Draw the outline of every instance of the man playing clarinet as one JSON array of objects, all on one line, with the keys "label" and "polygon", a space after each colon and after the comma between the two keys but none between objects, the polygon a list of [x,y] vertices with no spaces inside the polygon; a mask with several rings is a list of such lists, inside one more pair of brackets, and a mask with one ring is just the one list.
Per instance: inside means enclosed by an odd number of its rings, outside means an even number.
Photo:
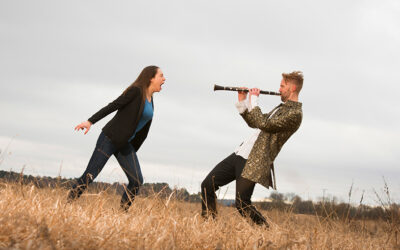
[{"label": "man playing clarinet", "polygon": [[238,92],[238,102],[236,106],[239,112],[249,127],[256,130],[254,135],[239,145],[233,153],[219,163],[215,167],[207,176],[201,184],[202,200],[202,216],[206,218],[210,216],[215,217],[217,213],[215,191],[234,180],[236,180],[236,191],[235,204],[238,211],[243,217],[249,217],[252,221],[258,225],[264,225],[268,227],[268,223],[261,213],[251,204],[251,198],[256,182],[267,188],[271,187],[276,190],[274,167],[274,160],[284,144],[294,132],[296,132],[300,125],[302,120],[302,105],[298,100],[298,96],[303,84],[303,76],[301,71],[295,71],[291,73],[283,73],[279,91],[281,96],[282,103],[268,113],[263,114],[257,103],[260,90],[255,88],[249,90],[249,97],[247,100],[247,92],[241,91]]}]

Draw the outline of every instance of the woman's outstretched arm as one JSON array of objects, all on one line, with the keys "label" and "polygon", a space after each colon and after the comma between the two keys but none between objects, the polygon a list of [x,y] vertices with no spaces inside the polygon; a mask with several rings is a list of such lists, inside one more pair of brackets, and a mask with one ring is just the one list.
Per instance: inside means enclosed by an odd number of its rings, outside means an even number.
[{"label": "woman's outstretched arm", "polygon": [[106,116],[111,113],[123,107],[134,99],[140,96],[141,96],[141,90],[137,87],[133,87],[128,91],[124,94],[121,94],[119,97],[109,104],[101,109],[89,118],[88,121],[94,124],[98,121]]},{"label": "woman's outstretched arm", "polygon": [[85,129],[87,130],[83,133],[86,134],[90,129],[91,125],[92,125],[109,114],[123,107],[134,99],[140,96],[141,92],[140,88],[134,87],[124,94],[121,94],[119,97],[109,104],[101,109],[88,119],[87,121],[83,122],[75,127],[75,130],[81,130]]}]

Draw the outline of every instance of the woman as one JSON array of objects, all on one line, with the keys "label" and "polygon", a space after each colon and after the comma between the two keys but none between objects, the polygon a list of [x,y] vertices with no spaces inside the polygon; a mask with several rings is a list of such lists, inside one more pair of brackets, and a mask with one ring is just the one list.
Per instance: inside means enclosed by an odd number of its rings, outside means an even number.
[{"label": "woman", "polygon": [[165,78],[161,69],[156,66],[149,66],[144,68],[138,77],[119,97],[96,113],[86,121],[76,126],[74,130],[81,130],[86,129],[84,133],[85,135],[92,125],[109,114],[117,110],[115,116],[104,126],[100,135],[97,141],[96,146],[86,169],[83,174],[72,187],[68,195],[68,200],[71,201],[79,197],[87,187],[98,175],[101,171],[111,155],[115,156],[128,179],[129,183],[123,194],[121,201],[121,207],[127,210],[138,192],[140,185],[144,182],[136,153],[147,136],[152,120],[154,108],[152,94],[161,91],[161,85],[165,83]]}]

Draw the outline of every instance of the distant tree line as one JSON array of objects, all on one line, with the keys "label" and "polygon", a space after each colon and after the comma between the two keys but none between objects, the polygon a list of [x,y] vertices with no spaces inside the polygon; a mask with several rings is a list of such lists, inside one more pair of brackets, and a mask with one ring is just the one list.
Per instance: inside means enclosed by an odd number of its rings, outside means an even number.
[{"label": "distant tree line", "polygon": [[262,209],[267,210],[271,210],[276,209],[276,210],[292,212],[298,214],[307,214],[343,220],[347,221],[357,219],[370,219],[374,220],[381,219],[386,221],[400,223],[400,205],[392,202],[390,200],[379,206],[369,206],[360,203],[358,206],[353,206],[348,203],[336,201],[339,200],[334,197],[331,199],[323,199],[317,202],[314,202],[310,200],[303,200],[297,195],[290,193],[285,195],[277,192],[270,193],[269,201],[255,202],[256,205]]}]

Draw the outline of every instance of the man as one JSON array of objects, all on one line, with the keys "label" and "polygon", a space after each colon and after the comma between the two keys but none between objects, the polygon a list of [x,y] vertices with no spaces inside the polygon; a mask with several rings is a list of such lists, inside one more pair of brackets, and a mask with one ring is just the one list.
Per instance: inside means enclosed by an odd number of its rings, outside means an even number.
[{"label": "man", "polygon": [[236,196],[235,205],[239,212],[243,216],[249,216],[253,222],[259,225],[264,225],[268,227],[268,223],[261,213],[251,204],[251,198],[256,182],[268,188],[271,187],[276,190],[274,167],[273,162],[283,145],[289,138],[300,126],[302,119],[302,105],[298,100],[298,96],[303,84],[303,76],[301,71],[295,71],[291,73],[283,73],[279,91],[281,95],[281,99],[283,103],[276,107],[269,113],[263,114],[258,106],[257,102],[260,90],[255,88],[249,90],[249,100],[247,100],[247,93],[243,91],[238,92],[238,102],[236,106],[239,112],[249,127],[257,129],[255,134],[247,140],[242,143],[232,154],[218,164],[207,176],[201,184],[202,198],[202,216],[207,217],[210,215],[214,218],[217,212],[216,207],[216,198],[215,191],[234,180],[236,180]]}]

